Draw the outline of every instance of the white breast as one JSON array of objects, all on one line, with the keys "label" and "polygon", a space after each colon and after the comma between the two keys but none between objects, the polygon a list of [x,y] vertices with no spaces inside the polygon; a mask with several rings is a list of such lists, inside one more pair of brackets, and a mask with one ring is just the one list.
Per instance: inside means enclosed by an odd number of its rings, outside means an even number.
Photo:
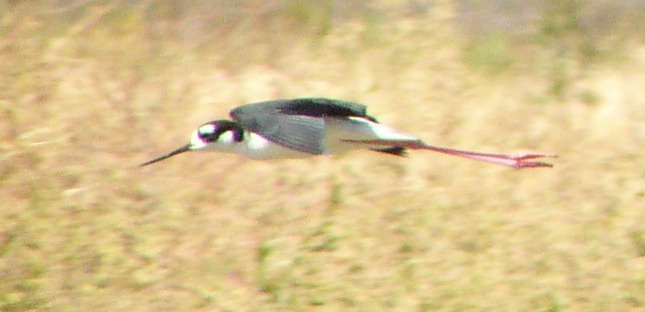
[{"label": "white breast", "polygon": [[258,159],[268,159],[291,158],[301,158],[313,156],[312,154],[305,153],[290,149],[270,141],[261,136],[254,133],[247,133],[244,138],[243,142],[241,144],[237,144],[237,152],[249,158]]}]

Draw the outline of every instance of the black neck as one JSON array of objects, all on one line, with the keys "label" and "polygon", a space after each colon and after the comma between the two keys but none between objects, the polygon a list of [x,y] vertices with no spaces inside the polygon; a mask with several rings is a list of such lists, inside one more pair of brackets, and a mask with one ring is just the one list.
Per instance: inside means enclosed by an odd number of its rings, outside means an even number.
[{"label": "black neck", "polygon": [[234,140],[238,142],[240,142],[243,140],[245,131],[241,125],[237,122],[228,120],[222,120],[218,122],[219,124],[218,130],[219,130],[218,136],[222,133],[223,133],[227,131],[232,131]]}]

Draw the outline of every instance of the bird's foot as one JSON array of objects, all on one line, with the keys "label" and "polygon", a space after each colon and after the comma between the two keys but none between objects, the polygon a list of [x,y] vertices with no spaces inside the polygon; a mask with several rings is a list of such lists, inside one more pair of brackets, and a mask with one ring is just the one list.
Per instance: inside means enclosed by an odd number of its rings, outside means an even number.
[{"label": "bird's foot", "polygon": [[530,168],[549,167],[553,167],[552,163],[542,161],[538,161],[532,160],[538,158],[543,158],[547,157],[550,158],[554,158],[558,156],[553,154],[537,153],[521,153],[519,154],[515,154],[508,158],[514,162],[510,165],[515,169]]}]

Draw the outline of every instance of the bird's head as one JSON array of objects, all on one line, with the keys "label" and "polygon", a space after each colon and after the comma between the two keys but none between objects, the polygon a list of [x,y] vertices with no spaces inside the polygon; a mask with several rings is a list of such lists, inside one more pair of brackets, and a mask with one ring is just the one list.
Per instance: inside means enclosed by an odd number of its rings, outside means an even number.
[{"label": "bird's head", "polygon": [[244,134],[243,130],[239,124],[233,121],[227,120],[215,120],[202,125],[193,132],[189,143],[166,154],[139,165],[146,166],[171,157],[184,152],[204,150],[219,151],[228,151],[232,150],[235,144],[241,142]]}]

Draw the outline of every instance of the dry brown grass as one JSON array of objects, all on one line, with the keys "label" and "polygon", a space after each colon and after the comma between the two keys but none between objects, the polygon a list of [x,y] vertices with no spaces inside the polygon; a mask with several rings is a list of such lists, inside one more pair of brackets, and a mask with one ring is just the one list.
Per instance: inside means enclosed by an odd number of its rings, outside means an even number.
[{"label": "dry brown grass", "polygon": [[[187,6],[150,1],[135,6],[109,2],[59,9],[56,5],[27,1],[0,1],[0,302],[0,310],[98,311],[243,310],[556,311],[637,311],[645,308],[645,100],[645,49],[642,42],[618,35],[621,46],[592,53],[569,48],[582,33],[511,44],[500,38],[477,45],[459,29],[452,1],[441,1],[426,10],[398,10],[391,0],[355,7],[332,2],[339,18],[322,2],[257,2],[213,9],[206,0]],[[364,102],[382,121],[438,144],[490,151],[509,151],[525,148],[559,153],[552,170],[519,171],[428,153],[414,153],[408,159],[358,151],[345,156],[258,163],[230,155],[193,153],[140,170],[135,165],[185,142],[191,130],[206,120],[224,117],[230,108],[250,101],[301,96],[324,96]]]}]

